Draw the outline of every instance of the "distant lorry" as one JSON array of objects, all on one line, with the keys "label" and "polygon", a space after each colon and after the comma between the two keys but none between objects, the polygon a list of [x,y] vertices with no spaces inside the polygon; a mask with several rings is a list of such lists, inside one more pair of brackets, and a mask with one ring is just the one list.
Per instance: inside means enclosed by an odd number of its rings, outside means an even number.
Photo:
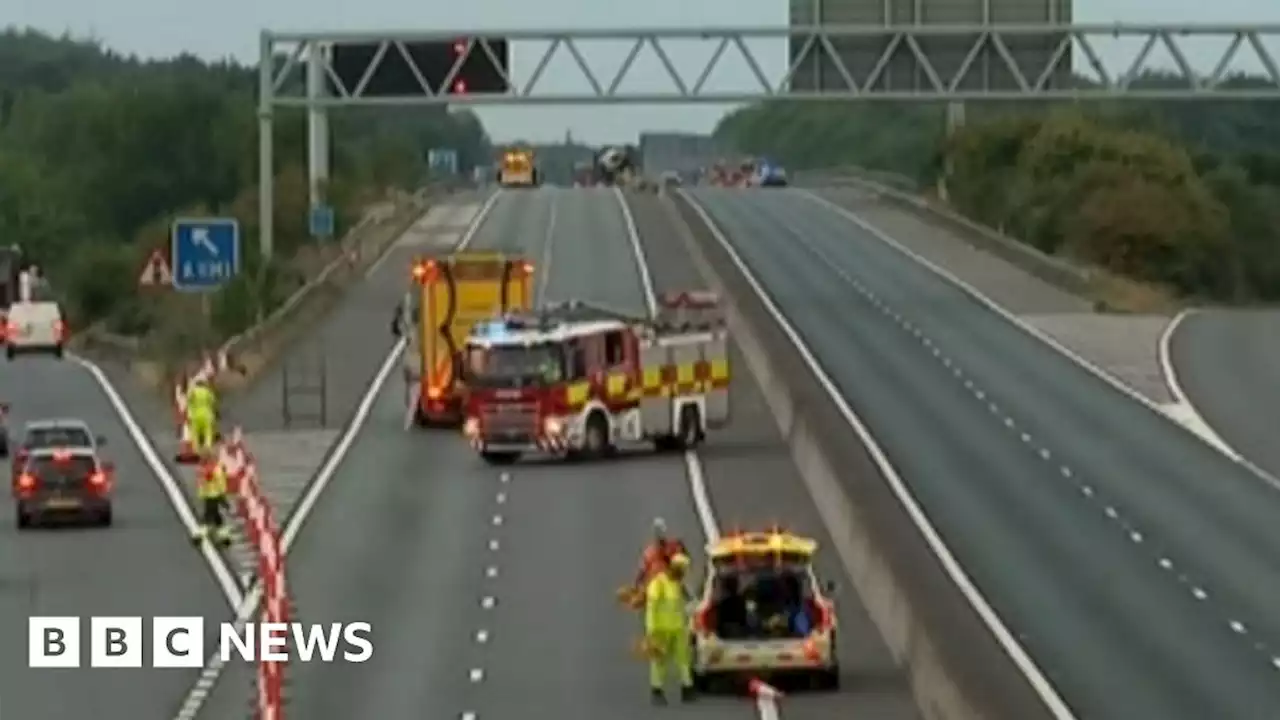
[{"label": "distant lorry", "polygon": [[446,256],[420,259],[412,265],[412,287],[397,312],[392,332],[406,338],[405,373],[414,424],[420,427],[457,426],[461,421],[466,389],[458,370],[462,350],[474,324],[501,314],[528,312],[532,304],[533,265],[524,259],[491,252],[458,252]]},{"label": "distant lorry", "polygon": [[636,164],[631,153],[627,148],[614,146],[603,148],[596,158],[596,165],[597,179],[599,183],[607,186],[626,185],[635,174],[636,170]]},{"label": "distant lorry", "polygon": [[500,185],[505,188],[534,187],[538,185],[540,180],[536,166],[533,151],[527,150],[514,149],[505,151],[499,163],[498,180]]},{"label": "distant lorry", "polygon": [[574,185],[578,187],[590,187],[596,184],[596,177],[595,164],[591,161],[584,161],[575,163],[573,171]]}]

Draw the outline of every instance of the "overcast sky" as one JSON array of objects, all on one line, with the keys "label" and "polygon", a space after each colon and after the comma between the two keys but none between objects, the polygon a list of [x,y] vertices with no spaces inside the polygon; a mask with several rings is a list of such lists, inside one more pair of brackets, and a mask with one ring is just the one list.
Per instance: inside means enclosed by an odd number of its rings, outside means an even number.
[{"label": "overcast sky", "polygon": [[[787,22],[787,0],[646,0],[639,2],[592,0],[473,0],[451,3],[416,0],[221,0],[214,2],[168,0],[3,0],[0,23],[97,37],[113,48],[148,56],[169,56],[186,51],[208,58],[231,56],[250,63],[257,58],[259,30],[378,30],[624,27],[781,26]],[[503,108],[484,109],[482,116],[494,139],[556,139],[570,129],[575,137],[595,142],[632,140],[642,130],[709,131],[726,108],[706,106],[579,106]],[[1075,0],[1076,22],[1151,22],[1280,23],[1280,0]],[[587,92],[590,88],[568,53],[561,50],[533,92]],[[675,89],[656,57],[647,53],[638,60],[619,88],[669,92]],[[744,62],[726,54],[706,87],[721,90],[750,90],[758,87]],[[583,43],[581,50],[602,83],[608,83],[630,45]],[[713,50],[714,44],[663,43],[688,83],[693,82]],[[786,71],[782,41],[759,41],[753,53],[774,82]],[[513,49],[513,72],[518,83],[528,78],[547,44],[525,43]],[[1224,40],[1188,44],[1198,69],[1208,73],[1228,43]],[[1103,47],[1113,73],[1124,68],[1137,47]],[[1269,49],[1280,58],[1280,36],[1269,40]],[[1163,53],[1152,60],[1168,65]]]}]

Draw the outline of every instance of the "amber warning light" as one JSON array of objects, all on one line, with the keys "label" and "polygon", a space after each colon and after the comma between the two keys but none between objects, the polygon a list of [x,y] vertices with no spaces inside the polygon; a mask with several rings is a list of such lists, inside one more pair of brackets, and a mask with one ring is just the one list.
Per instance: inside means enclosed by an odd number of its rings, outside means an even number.
[{"label": "amber warning light", "polygon": [[423,262],[415,263],[412,269],[412,275],[415,280],[419,282],[428,282],[436,279],[437,269],[437,263],[433,260],[429,260]]}]

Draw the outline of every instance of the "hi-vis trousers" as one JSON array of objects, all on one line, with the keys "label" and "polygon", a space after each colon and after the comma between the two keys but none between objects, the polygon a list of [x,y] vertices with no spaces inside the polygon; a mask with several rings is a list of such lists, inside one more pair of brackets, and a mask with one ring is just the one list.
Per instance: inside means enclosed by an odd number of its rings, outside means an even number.
[{"label": "hi-vis trousers", "polygon": [[650,662],[650,685],[653,690],[663,691],[668,672],[677,676],[683,689],[692,686],[691,650],[688,628],[671,631],[658,631],[648,635]]},{"label": "hi-vis trousers", "polygon": [[214,445],[216,424],[214,414],[209,411],[196,410],[188,412],[187,420],[193,449],[197,454],[202,454],[212,450]]},{"label": "hi-vis trousers", "polygon": [[230,542],[231,536],[231,530],[225,521],[223,511],[228,499],[224,496],[200,498],[201,514],[200,523],[193,538],[196,542],[208,538],[220,543]]}]

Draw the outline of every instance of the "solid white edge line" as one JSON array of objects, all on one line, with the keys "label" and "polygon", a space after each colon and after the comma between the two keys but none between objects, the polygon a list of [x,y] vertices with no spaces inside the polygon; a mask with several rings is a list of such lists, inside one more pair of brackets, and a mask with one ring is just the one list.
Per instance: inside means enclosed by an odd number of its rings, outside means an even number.
[{"label": "solid white edge line", "polygon": [[[693,504],[707,544],[716,543],[720,538],[720,532],[708,491],[705,474],[699,457],[695,450],[686,450],[683,454],[687,480]],[[624,194],[615,186],[612,191],[621,208],[625,226],[650,314],[657,315],[657,298],[647,260],[633,214]],[[759,720],[781,720],[776,698],[760,696],[756,698],[754,704]]]},{"label": "solid white edge line", "polygon": [[620,207],[635,263],[638,271],[646,305],[650,316],[656,316],[658,311],[656,295],[646,256],[639,238],[638,229],[632,212],[622,191],[616,185],[611,191]]},{"label": "solid white edge line", "polygon": [[[990,311],[1051,348],[1069,360],[1161,418],[1250,472],[1273,489],[1280,489],[1280,480],[1242,456],[1224,442],[1218,443],[1172,417],[1158,405],[1105,370],[1077,353],[1048,334],[1001,306],[976,288],[949,271],[903,245],[881,230],[840,205],[807,190],[793,189],[793,194],[834,211],[848,221],[967,294]],[[1209,435],[1217,436],[1207,424],[1202,426],[1210,429]],[[1187,408],[1194,414],[1194,410],[1188,403]]]},{"label": "solid white edge line", "polygon": [[1058,720],[1076,720],[1075,716],[1049,680],[1007,627],[964,570],[871,433],[839,391],[818,360],[706,210],[687,191],[676,189],[690,205],[744,278],[775,321],[868,451],[900,503],[948,575],[1028,682],[1052,715]]},{"label": "solid white edge line", "polygon": [[1172,338],[1185,319],[1197,311],[1194,309],[1184,309],[1175,315],[1162,331],[1158,341],[1158,361],[1164,383],[1175,403],[1190,406],[1191,404],[1179,381],[1175,367],[1172,361],[1171,350]]},{"label": "solid white edge line", "polygon": [[[282,553],[286,555],[303,524],[334,475],[338,466],[363,427],[382,388],[385,384],[407,343],[404,338],[400,338],[393,346],[361,398],[352,420],[294,510],[282,535]],[[237,623],[246,622],[262,601],[262,586],[257,584],[250,593],[232,605]],[[480,208],[455,249],[462,250],[469,244],[501,193],[499,189]],[[199,703],[192,712],[185,710],[202,689],[199,678],[184,699],[175,720],[185,720],[199,713]],[[224,667],[215,653],[205,665],[205,669],[215,665]],[[187,507],[194,531],[194,518]],[[91,372],[102,373],[90,365]]]},{"label": "solid white edge line", "polygon": [[[189,537],[197,532],[198,526],[183,486],[173,475],[156,450],[149,437],[133,416],[128,406],[102,370],[92,361],[76,355],[68,355],[68,359],[76,363],[89,372],[114,410],[122,424],[163,490]],[[199,551],[212,572],[231,609],[235,610],[243,602],[244,596],[234,574],[222,556],[208,543],[201,543]],[[183,543],[187,542],[187,538],[182,538]]]},{"label": "solid white edge line", "polygon": [[[382,389],[407,345],[407,340],[402,337],[394,344],[360,400],[352,420],[292,513],[282,535],[282,549],[287,553],[305,521],[309,516],[321,495],[335,475],[337,469],[362,429]],[[495,193],[478,211],[456,249],[461,251],[469,244],[498,198],[500,193]]]}]

